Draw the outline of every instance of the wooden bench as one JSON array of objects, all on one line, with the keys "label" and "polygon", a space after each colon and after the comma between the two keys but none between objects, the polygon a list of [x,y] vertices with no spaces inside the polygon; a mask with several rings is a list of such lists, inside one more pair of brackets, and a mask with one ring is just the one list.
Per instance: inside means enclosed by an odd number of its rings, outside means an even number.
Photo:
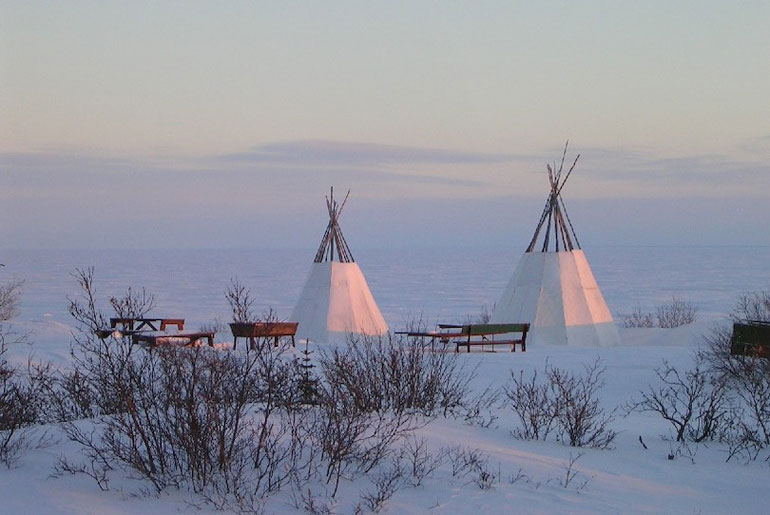
[{"label": "wooden bench", "polygon": [[237,339],[240,337],[248,338],[252,349],[256,347],[255,338],[273,338],[276,348],[281,337],[290,337],[292,346],[295,347],[295,337],[298,326],[298,322],[236,322],[230,324],[233,337],[233,349],[236,349],[237,343]]},{"label": "wooden bench", "polygon": [[733,333],[731,339],[730,354],[736,356],[740,355],[754,357],[770,358],[770,322],[754,321],[747,321],[743,323],[734,323],[733,328]]},{"label": "wooden bench", "polygon": [[146,343],[153,347],[162,344],[171,344],[175,340],[183,340],[185,346],[191,346],[201,340],[207,340],[208,345],[213,347],[215,333],[204,331],[185,331],[187,332],[167,333],[139,332],[135,332],[131,335],[133,344],[142,343]]},{"label": "wooden bench", "polygon": [[[489,345],[493,347],[496,345],[510,345],[511,352],[515,352],[517,344],[521,346],[522,353],[526,351],[526,338],[529,328],[529,324],[525,323],[516,323],[512,324],[475,324],[463,325],[459,330],[462,339],[454,340],[456,347],[456,352],[459,352],[460,347],[466,347],[469,353],[471,346],[484,346]],[[508,335],[521,332],[521,338],[494,339],[496,335]]]}]

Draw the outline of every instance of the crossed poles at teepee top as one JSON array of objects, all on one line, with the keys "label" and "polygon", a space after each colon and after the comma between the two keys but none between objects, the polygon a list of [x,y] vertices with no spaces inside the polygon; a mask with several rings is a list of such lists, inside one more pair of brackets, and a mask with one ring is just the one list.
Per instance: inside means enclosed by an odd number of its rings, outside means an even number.
[{"label": "crossed poles at teepee top", "polygon": [[542,215],[526,252],[533,252],[538,240],[541,230],[545,225],[546,229],[541,252],[548,252],[552,226],[554,234],[554,246],[556,251],[560,251],[560,242],[565,250],[579,249],[580,245],[560,193],[575,167],[580,155],[578,154],[563,180],[561,179],[568,146],[568,141],[566,142],[558,172],[554,173],[555,163],[553,168],[548,163],[547,168],[550,190]]},{"label": "crossed poles at teepee top", "polygon": [[351,191],[349,189],[341,205],[336,202],[333,197],[333,186],[329,197],[325,197],[330,220],[314,260],[314,262],[319,263],[325,261],[334,261],[335,247],[337,250],[337,254],[339,262],[353,262],[355,261],[339,226],[339,219]]}]

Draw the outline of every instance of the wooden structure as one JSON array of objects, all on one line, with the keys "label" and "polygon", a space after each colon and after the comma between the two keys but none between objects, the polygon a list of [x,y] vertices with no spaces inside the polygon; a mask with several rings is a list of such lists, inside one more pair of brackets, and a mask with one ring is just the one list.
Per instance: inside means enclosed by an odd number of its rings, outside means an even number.
[{"label": "wooden structure", "polygon": [[[461,339],[454,340],[456,347],[456,352],[459,352],[460,347],[466,347],[469,353],[471,346],[491,346],[493,349],[495,345],[510,345],[511,352],[515,352],[517,344],[521,346],[522,353],[526,351],[526,339],[529,328],[529,323],[517,324],[509,324],[472,324],[462,326],[460,332],[462,336]],[[521,338],[514,338],[508,335],[520,333]],[[495,336],[506,336],[502,339],[496,339]]]},{"label": "wooden structure", "polygon": [[613,346],[620,342],[614,321],[578,239],[564,203],[562,192],[574,169],[580,156],[576,157],[570,166],[565,165],[567,145],[565,145],[560,164],[546,165],[549,192],[540,218],[526,250],[517,263],[513,274],[498,300],[490,317],[491,323],[504,323],[513,320],[531,323],[530,343],[537,345],[542,343],[583,346]]},{"label": "wooden structure", "polygon": [[273,338],[276,348],[281,337],[290,337],[292,346],[295,347],[295,337],[298,326],[298,322],[237,322],[229,324],[233,335],[233,349],[236,349],[238,337],[248,338],[252,349],[256,346],[255,338]]},{"label": "wooden structure", "polygon": [[340,341],[350,334],[380,336],[388,333],[388,327],[376,303],[358,263],[356,263],[340,228],[340,218],[349,197],[350,190],[341,204],[335,200],[332,187],[330,195],[326,199],[326,203],[329,220],[303,288],[289,318],[300,323],[296,338],[321,342]]},{"label": "wooden structure", "polygon": [[172,344],[178,342],[186,346],[191,346],[202,340],[206,340],[209,346],[213,347],[215,333],[207,331],[185,331],[176,333],[154,332],[134,332],[131,336],[133,344],[144,343],[154,347],[161,344]]},{"label": "wooden structure", "polygon": [[730,343],[730,355],[736,355],[755,357],[770,358],[770,322],[754,321],[748,321],[741,323],[734,323],[733,328],[733,332]]},{"label": "wooden structure", "polygon": [[[438,324],[438,331],[408,331],[396,332],[396,334],[405,334],[409,337],[423,339],[430,338],[432,343],[439,342],[445,345],[451,342],[456,345],[456,352],[459,352],[460,347],[465,347],[469,353],[471,346],[491,346],[493,349],[495,345],[510,345],[512,353],[516,351],[516,345],[520,345],[522,352],[526,352],[526,340],[530,325],[526,323],[506,323],[504,324],[468,324],[464,325],[444,324]],[[512,336],[516,334],[520,334],[519,339]]]},{"label": "wooden structure", "polygon": [[179,331],[184,329],[185,319],[179,318],[110,318],[110,327],[115,328],[119,325],[128,330],[138,330],[165,331],[168,326],[176,326]]},{"label": "wooden structure", "polygon": [[326,202],[329,215],[329,222],[313,262],[318,263],[326,261],[335,261],[335,249],[338,262],[346,263],[355,261],[340,228],[339,220],[350,193],[349,189],[341,205],[334,200],[332,187],[330,192],[330,196],[326,198]]},{"label": "wooden structure", "polygon": [[176,326],[178,332],[184,330],[185,319],[181,318],[123,318],[115,317],[110,319],[110,328],[105,328],[97,329],[96,333],[99,338],[104,339],[118,331],[124,335],[132,335],[139,332],[146,331],[166,331],[167,327],[172,326]]}]

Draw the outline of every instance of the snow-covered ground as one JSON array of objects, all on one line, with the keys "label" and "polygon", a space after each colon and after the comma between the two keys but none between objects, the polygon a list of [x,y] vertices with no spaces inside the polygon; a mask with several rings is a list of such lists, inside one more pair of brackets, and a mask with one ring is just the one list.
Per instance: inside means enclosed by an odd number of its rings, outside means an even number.
[{"label": "snow-covered ground", "polygon": [[[416,432],[435,454],[442,447],[460,446],[480,450],[487,458],[487,469],[495,476],[490,489],[480,489],[472,476],[453,477],[447,461],[419,487],[403,486],[384,507],[387,513],[412,513],[767,513],[764,492],[770,472],[767,462],[726,461],[725,447],[711,442],[678,450],[670,441],[670,427],[656,414],[619,412],[612,426],[619,434],[611,450],[577,449],[553,442],[515,440],[510,434],[515,422],[511,411],[500,407],[495,422],[488,428],[464,424],[461,420],[439,418]],[[680,329],[621,329],[621,346],[610,348],[529,347],[526,353],[508,351],[461,353],[457,359],[479,367],[474,389],[503,386],[512,371],[542,370],[546,363],[575,370],[599,358],[606,369],[601,398],[606,409],[620,408],[656,379],[653,372],[663,359],[685,369],[705,333],[730,310],[740,292],[770,288],[769,248],[654,249],[608,248],[586,253],[615,316],[639,306],[651,310],[676,295],[699,306],[700,322]],[[68,360],[70,324],[66,314],[66,295],[75,293],[74,281],[67,274],[76,266],[96,265],[97,292],[105,298],[130,286],[145,286],[158,297],[157,314],[186,317],[194,324],[229,316],[222,292],[232,275],[251,287],[263,310],[270,305],[286,317],[305,277],[311,256],[279,251],[199,251],[183,254],[168,252],[80,252],[9,252],[3,275],[26,279],[22,310],[15,327],[29,334],[30,344],[10,349],[11,360],[22,364],[29,354],[63,364]],[[407,319],[421,316],[428,322],[460,319],[478,314],[481,305],[494,303],[515,265],[515,252],[490,250],[485,252],[361,253],[355,254],[391,329],[398,329]],[[141,496],[142,484],[130,478],[114,477],[109,491],[103,493],[92,479],[81,476],[49,477],[59,455],[75,456],[78,448],[64,441],[25,453],[15,469],[0,469],[0,495],[3,513],[176,513],[191,510],[189,493],[170,491],[158,496]],[[375,489],[368,478],[343,483],[332,508],[339,513],[353,513],[362,493]],[[267,512],[296,512],[290,492],[282,491],[267,502]],[[573,466],[577,473],[565,486],[569,461],[580,454]]]}]

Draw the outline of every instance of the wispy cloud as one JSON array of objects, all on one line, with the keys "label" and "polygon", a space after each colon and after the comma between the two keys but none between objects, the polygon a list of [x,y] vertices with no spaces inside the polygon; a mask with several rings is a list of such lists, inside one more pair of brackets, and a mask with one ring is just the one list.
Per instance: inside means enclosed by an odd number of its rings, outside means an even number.
[{"label": "wispy cloud", "polygon": [[219,155],[213,158],[218,162],[262,163],[300,165],[376,166],[396,164],[402,165],[435,164],[475,164],[507,162],[513,160],[515,156],[508,154],[461,152],[441,149],[357,142],[340,142],[320,140],[309,140],[266,144],[257,146],[246,152]]},{"label": "wispy cloud", "polygon": [[766,194],[770,189],[770,164],[750,158],[738,159],[723,155],[691,155],[668,157],[662,157],[646,149],[621,150],[602,148],[582,149],[584,157],[580,173],[606,185],[626,186],[636,188],[647,193],[656,191],[665,197],[670,193],[681,194],[689,191],[693,194],[717,195],[721,196],[743,194],[754,196]]},{"label": "wispy cloud", "polygon": [[[170,180],[191,181],[205,176],[220,181],[247,184],[257,181],[277,185],[287,183],[294,187],[315,185],[319,181],[327,183],[360,183],[434,185],[468,188],[478,188],[486,183],[481,179],[444,176],[438,166],[448,163],[471,163],[494,160],[491,155],[457,153],[412,147],[349,143],[330,144],[297,142],[264,146],[258,151],[172,160],[114,158],[92,155],[57,153],[0,153],[0,173],[8,177],[24,175],[24,183],[42,184],[52,180],[60,186],[70,183],[79,183],[87,187],[106,182],[118,185],[125,181],[137,181],[146,176],[152,176],[162,182]],[[413,171],[414,164],[422,164],[421,171]],[[428,171],[434,164],[438,168],[434,173]],[[383,164],[391,163],[396,166],[388,167]]]}]

